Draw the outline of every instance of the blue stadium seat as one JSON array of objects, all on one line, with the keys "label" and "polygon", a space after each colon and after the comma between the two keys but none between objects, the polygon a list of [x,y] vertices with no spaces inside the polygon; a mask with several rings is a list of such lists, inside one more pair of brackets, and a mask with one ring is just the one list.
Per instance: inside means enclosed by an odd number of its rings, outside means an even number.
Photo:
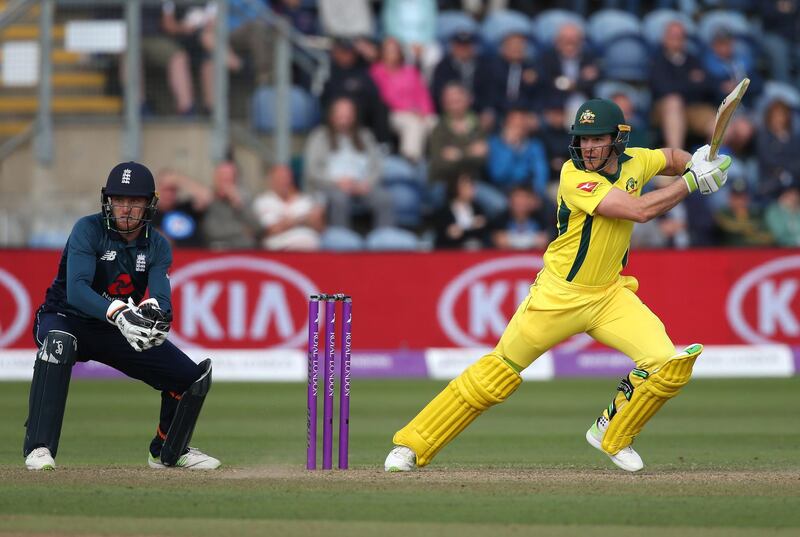
[{"label": "blue stadium seat", "polygon": [[615,94],[622,93],[626,95],[630,98],[637,110],[648,110],[650,105],[651,99],[648,88],[639,89],[628,83],[616,81],[604,80],[595,86],[594,96],[598,98],[609,99]]},{"label": "blue stadium seat", "polygon": [[639,19],[634,15],[626,11],[615,9],[604,9],[597,12],[589,18],[587,28],[587,35],[598,45],[603,46],[607,43],[615,39],[628,36],[641,36],[641,25]]},{"label": "blue stadium seat", "polygon": [[347,227],[328,227],[322,234],[321,239],[321,249],[328,251],[339,251],[339,252],[364,250],[364,239],[357,233]]},{"label": "blue stadium seat", "polygon": [[699,24],[699,33],[701,38],[707,43],[712,39],[716,31],[723,28],[738,38],[746,38],[748,39],[752,37],[752,29],[745,16],[741,13],[724,10],[716,10],[707,13],[701,17]]},{"label": "blue stadium seat", "polygon": [[469,32],[475,34],[479,33],[479,28],[477,22],[463,11],[451,10],[447,10],[439,13],[436,20],[437,27],[436,31],[437,39],[444,44],[449,40],[452,35],[461,32]]},{"label": "blue stadium seat", "polygon": [[571,22],[578,25],[585,30],[586,26],[584,18],[573,12],[561,9],[550,9],[544,11],[537,16],[533,23],[533,30],[534,36],[544,47],[548,48],[552,47],[555,38],[560,28],[564,23]]},{"label": "blue stadium seat", "polygon": [[497,10],[490,13],[483,21],[480,31],[482,39],[491,47],[496,48],[505,37],[511,34],[521,34],[527,36],[531,36],[531,22],[529,18],[522,14],[517,12],[506,10]]},{"label": "blue stadium seat", "polygon": [[660,46],[663,34],[667,25],[674,21],[681,22],[686,30],[688,36],[694,36],[697,30],[696,25],[690,17],[682,12],[669,9],[659,9],[651,12],[644,16],[642,23],[643,36],[651,46],[656,47]]},{"label": "blue stadium seat", "polygon": [[418,227],[422,221],[422,208],[424,192],[424,178],[418,166],[414,166],[405,159],[394,155],[389,155],[383,158],[382,185],[391,195],[397,223],[401,226],[412,228]]},{"label": "blue stadium seat", "polygon": [[[290,91],[290,122],[292,132],[307,132],[318,124],[320,115],[318,101],[301,87],[293,86]],[[276,97],[275,89],[271,86],[261,86],[255,90],[252,99],[252,110],[251,115],[254,129],[262,133],[274,131],[276,119],[274,102]]]},{"label": "blue stadium seat", "polygon": [[793,127],[795,131],[800,132],[800,89],[788,83],[784,83],[770,80],[765,82],[762,94],[759,99],[756,105],[756,112],[755,116],[758,123],[763,122],[763,116],[767,106],[777,100],[783,101],[785,103],[795,111],[794,116]]},{"label": "blue stadium seat", "polygon": [[631,82],[644,82],[648,80],[648,72],[650,61],[650,52],[643,39],[635,37],[624,37],[607,44],[603,55],[605,78],[612,80]]},{"label": "blue stadium seat", "polygon": [[365,243],[368,250],[375,251],[415,251],[419,249],[419,239],[414,233],[400,228],[392,227],[382,227],[372,231],[367,235]]}]

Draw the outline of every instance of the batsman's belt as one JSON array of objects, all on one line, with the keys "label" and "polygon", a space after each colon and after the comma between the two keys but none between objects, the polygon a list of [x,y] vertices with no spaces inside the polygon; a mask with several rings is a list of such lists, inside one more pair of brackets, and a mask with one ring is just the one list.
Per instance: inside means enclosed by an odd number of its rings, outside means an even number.
[{"label": "batsman's belt", "polygon": [[602,442],[602,449],[612,455],[627,447],[639,433],[643,427],[667,401],[678,394],[680,390],[689,380],[691,376],[693,365],[703,349],[702,345],[696,344],[688,347],[681,353],[671,358],[660,368],[654,372],[639,386],[635,389],[629,402],[622,407],[610,421]]},{"label": "batsman's belt", "polygon": [[498,355],[489,353],[470,366],[441,392],[407,425],[395,434],[393,440],[395,444],[408,447],[414,451],[417,457],[417,466],[426,466],[439,451],[460,433],[486,409],[504,401],[518,388],[522,381],[520,375]]}]

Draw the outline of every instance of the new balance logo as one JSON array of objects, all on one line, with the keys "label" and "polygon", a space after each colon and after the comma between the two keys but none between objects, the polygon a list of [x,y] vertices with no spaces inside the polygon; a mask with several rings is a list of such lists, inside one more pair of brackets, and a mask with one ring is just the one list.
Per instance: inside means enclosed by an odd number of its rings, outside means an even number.
[{"label": "new balance logo", "polygon": [[117,253],[118,252],[109,250],[99,259],[102,261],[114,261],[116,257]]},{"label": "new balance logo", "polygon": [[122,176],[121,183],[124,184],[130,184],[131,174],[131,170],[129,169],[124,169]]}]

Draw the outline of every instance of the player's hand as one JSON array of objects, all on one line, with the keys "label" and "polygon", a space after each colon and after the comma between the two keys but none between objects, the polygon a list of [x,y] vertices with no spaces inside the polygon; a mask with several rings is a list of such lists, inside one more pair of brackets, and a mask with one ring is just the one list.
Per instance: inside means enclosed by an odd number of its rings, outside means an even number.
[{"label": "player's hand", "polygon": [[690,193],[698,190],[705,195],[718,191],[727,181],[727,173],[731,163],[731,158],[726,155],[720,155],[712,161],[707,160],[710,147],[706,145],[697,150],[688,164],[683,176]]},{"label": "player's hand", "polygon": [[128,305],[120,300],[114,300],[109,307],[106,315],[109,322],[116,325],[131,346],[138,352],[151,348],[152,344],[150,340],[151,335],[151,331],[154,325],[153,321],[142,316],[135,304],[129,299]]},{"label": "player's hand", "polygon": [[171,326],[172,316],[170,312],[164,312],[160,307],[156,299],[150,298],[141,302],[138,307],[140,314],[145,318],[154,322],[150,335],[150,340],[151,346],[157,346],[163,344],[167,337]]}]

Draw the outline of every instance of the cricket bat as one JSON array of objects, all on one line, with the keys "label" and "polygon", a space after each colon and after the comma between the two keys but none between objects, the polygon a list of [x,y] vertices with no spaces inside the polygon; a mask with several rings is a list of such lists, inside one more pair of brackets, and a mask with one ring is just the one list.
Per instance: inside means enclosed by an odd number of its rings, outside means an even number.
[{"label": "cricket bat", "polygon": [[740,102],[748,87],[750,82],[749,78],[744,78],[732,91],[729,95],[724,98],[719,107],[716,115],[716,119],[708,156],[708,161],[712,161],[717,157],[720,145],[721,145],[728,126]]}]

